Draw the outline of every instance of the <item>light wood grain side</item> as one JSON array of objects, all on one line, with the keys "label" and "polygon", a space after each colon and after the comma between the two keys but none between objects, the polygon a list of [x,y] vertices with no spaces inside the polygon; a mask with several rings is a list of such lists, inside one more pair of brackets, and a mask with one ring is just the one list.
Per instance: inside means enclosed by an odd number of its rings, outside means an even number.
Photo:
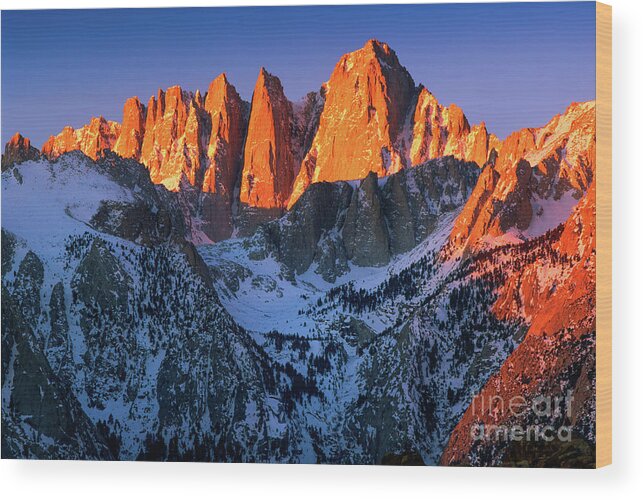
[{"label": "light wood grain side", "polygon": [[612,120],[612,25],[611,6],[596,2],[596,116],[597,124],[596,165],[596,189],[597,199],[596,214],[597,236],[597,354],[596,413],[596,466],[601,467],[612,463],[612,313],[612,240],[611,235],[612,199],[612,152],[611,148]]}]

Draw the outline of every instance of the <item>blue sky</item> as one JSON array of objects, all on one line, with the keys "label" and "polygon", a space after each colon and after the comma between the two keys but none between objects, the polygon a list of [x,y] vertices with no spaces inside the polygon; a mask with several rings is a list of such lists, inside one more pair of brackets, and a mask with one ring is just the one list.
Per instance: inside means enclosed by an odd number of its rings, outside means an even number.
[{"label": "blue sky", "polygon": [[461,106],[472,124],[484,120],[491,131],[503,137],[515,129],[542,125],[572,102],[595,98],[595,51],[594,40],[595,12],[594,2],[557,3],[436,4],[428,5],[236,8],[2,11],[2,140],[4,144],[16,130],[29,137],[37,147],[67,124],[78,127],[99,115],[121,121],[124,99],[137,94],[144,102],[159,89],[178,84],[187,89],[205,91],[210,81],[224,70],[243,98],[249,101],[260,66],[281,78],[287,96],[295,101],[327,80],[341,55],[359,48],[371,37],[389,43],[415,80],[429,88],[443,104],[455,103]]}]

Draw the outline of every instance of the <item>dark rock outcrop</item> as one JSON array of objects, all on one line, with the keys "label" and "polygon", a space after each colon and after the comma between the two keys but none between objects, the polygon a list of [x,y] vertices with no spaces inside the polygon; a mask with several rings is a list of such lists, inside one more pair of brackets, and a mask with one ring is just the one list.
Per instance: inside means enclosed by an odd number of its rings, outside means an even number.
[{"label": "dark rock outcrop", "polygon": [[123,159],[108,152],[105,157],[96,163],[95,167],[122,186],[134,192],[134,200],[126,202],[104,200],[90,222],[92,226],[101,231],[147,246],[168,242],[180,243],[185,239],[187,230],[186,218],[180,206],[177,194],[169,192],[151,182],[147,170],[136,161]]},{"label": "dark rock outcrop", "polygon": [[108,460],[114,458],[77,400],[60,378],[55,374],[39,347],[39,343],[34,335],[29,321],[22,316],[20,306],[3,285],[2,290],[2,381],[12,395],[2,405],[2,458],[61,459],[97,459]]},{"label": "dark rock outcrop", "polygon": [[21,262],[18,269],[14,282],[14,286],[16,290],[14,297],[20,308],[21,314],[27,321],[34,322],[40,314],[41,304],[40,292],[44,279],[44,268],[42,262],[35,253],[29,251]]},{"label": "dark rock outcrop", "polygon": [[348,262],[361,266],[382,266],[389,262],[392,256],[409,251],[434,231],[439,217],[464,205],[477,181],[479,170],[476,164],[463,162],[450,157],[445,157],[414,168],[403,170],[384,179],[378,179],[374,172],[357,184],[344,182],[312,184],[287,214],[280,219],[266,224],[257,235],[257,239],[264,252],[259,258],[271,253],[290,270],[301,275],[315,262],[315,271],[331,282],[346,271]]},{"label": "dark rock outcrop", "polygon": [[[346,269],[346,256],[340,241],[333,239],[331,233],[338,227],[343,225],[344,213],[350,202],[352,189],[346,184],[319,183],[311,188],[301,200],[282,218],[265,226],[262,230],[264,234],[268,253],[273,252],[277,259],[282,262],[289,268],[300,274],[306,271],[314,261],[323,261],[326,276],[331,277],[339,274]],[[321,243],[322,239],[326,240],[325,245]]]},{"label": "dark rock outcrop", "polygon": [[354,190],[346,215],[346,219],[342,231],[342,237],[348,258],[358,265],[367,267],[385,265],[388,261],[390,256],[389,251],[389,236],[386,226],[385,217],[382,207],[382,202],[377,182],[377,175],[372,172],[360,183],[359,189]]}]

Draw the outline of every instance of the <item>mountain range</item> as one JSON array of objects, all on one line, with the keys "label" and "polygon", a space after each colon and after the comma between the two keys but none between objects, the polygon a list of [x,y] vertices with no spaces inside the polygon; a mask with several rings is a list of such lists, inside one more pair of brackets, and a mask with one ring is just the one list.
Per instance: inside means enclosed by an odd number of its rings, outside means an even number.
[{"label": "mountain range", "polygon": [[[471,125],[458,105],[442,106],[429,90],[415,82],[389,45],[370,39],[363,47],[340,58],[327,82],[299,102],[288,101],[279,79],[261,67],[250,103],[244,101],[224,73],[215,78],[204,95],[170,86],[143,103],[135,96],[125,101],[121,123],[97,117],[81,128],[66,127],[37,150],[18,133],[6,144],[2,162],[2,457],[349,463],[405,463],[491,465],[550,464],[552,455],[558,466],[590,466],[595,438],[595,102],[573,103],[541,128],[524,128],[501,140],[481,124]],[[476,424],[535,425],[539,418],[471,405],[472,396],[533,399],[542,394],[574,394],[570,415],[557,415],[554,424],[573,426],[572,441],[521,447],[512,442],[488,443],[473,440],[469,429]]]}]

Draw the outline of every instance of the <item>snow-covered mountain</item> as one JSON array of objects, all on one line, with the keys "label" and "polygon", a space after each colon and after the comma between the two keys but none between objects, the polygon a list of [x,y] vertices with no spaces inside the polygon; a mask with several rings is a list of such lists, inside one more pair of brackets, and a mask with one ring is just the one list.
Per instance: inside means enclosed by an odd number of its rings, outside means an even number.
[{"label": "snow-covered mountain", "polygon": [[[271,277],[266,261],[244,266],[244,253],[235,254],[236,261],[220,261],[218,246],[200,249],[215,278],[212,282],[182,236],[182,220],[168,220],[161,214],[175,210],[173,195],[150,182],[139,164],[110,157],[96,163],[76,152],[55,161],[28,161],[7,171],[3,177],[3,413],[6,456],[77,458],[190,458],[206,460],[376,462],[393,453],[420,452],[424,460],[436,460],[439,447],[430,439],[419,408],[422,387],[408,389],[407,372],[421,370],[420,339],[409,340],[409,352],[400,351],[399,334],[398,317],[388,314],[388,324],[377,319],[377,310],[402,301],[396,292],[388,292],[395,270],[415,281],[430,271],[436,253],[427,247],[402,255],[387,268],[355,269],[336,287],[313,275],[310,282]],[[254,309],[245,307],[242,300],[257,301],[263,296],[274,304],[266,309],[285,322],[283,330],[265,329],[275,321],[252,322]],[[385,291],[364,310],[350,311],[360,300],[354,296],[357,276],[367,277],[364,286]],[[430,343],[436,357],[451,343]],[[379,386],[382,362],[387,366],[386,385]],[[406,306],[410,310],[420,307],[420,294]],[[218,291],[237,320],[219,303]],[[225,279],[239,279],[237,293]],[[233,308],[233,296],[249,291]],[[391,415],[381,419],[384,401]],[[438,216],[438,234],[445,224]]]},{"label": "snow-covered mountain", "polygon": [[[174,208],[166,190],[152,184],[146,170],[136,162],[106,160],[96,163],[79,153],[69,153],[55,161],[29,161],[4,173],[2,181],[3,227],[2,250],[3,262],[2,385],[3,455],[36,458],[156,458],[154,445],[162,438],[173,442],[174,459],[184,456],[199,459],[267,459],[270,455],[254,454],[257,438],[253,428],[265,420],[268,427],[275,425],[268,392],[280,372],[266,368],[267,360],[245,331],[236,325],[220,304],[194,247],[182,238],[183,226],[163,216]],[[104,210],[111,210],[108,224],[104,220]],[[130,215],[136,230],[130,229]]]}]

